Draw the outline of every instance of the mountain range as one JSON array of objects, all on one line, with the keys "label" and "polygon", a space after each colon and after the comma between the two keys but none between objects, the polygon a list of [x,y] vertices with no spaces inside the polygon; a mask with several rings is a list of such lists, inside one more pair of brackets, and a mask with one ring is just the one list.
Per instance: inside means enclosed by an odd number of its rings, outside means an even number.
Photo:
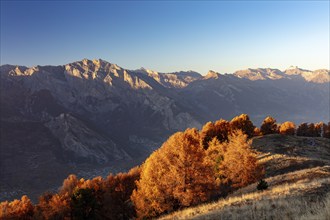
[{"label": "mountain range", "polygon": [[32,198],[47,190],[55,190],[66,176],[71,173],[87,178],[99,175],[106,175],[110,172],[124,171],[140,163],[165,140],[174,132],[191,127],[199,127],[206,122],[223,118],[229,120],[233,117],[242,113],[247,113],[255,124],[259,125],[266,116],[271,115],[279,122],[290,120],[296,123],[307,122],[329,121],[329,93],[330,71],[325,69],[312,71],[291,67],[284,71],[268,68],[240,70],[232,74],[220,74],[210,70],[205,76],[191,70],[171,73],[161,73],[143,68],[136,70],[128,70],[100,59],[92,60],[84,60],[58,66],[41,66],[29,67],[3,64],[0,68],[0,117],[1,121],[0,176],[0,200],[16,198],[26,193]]}]

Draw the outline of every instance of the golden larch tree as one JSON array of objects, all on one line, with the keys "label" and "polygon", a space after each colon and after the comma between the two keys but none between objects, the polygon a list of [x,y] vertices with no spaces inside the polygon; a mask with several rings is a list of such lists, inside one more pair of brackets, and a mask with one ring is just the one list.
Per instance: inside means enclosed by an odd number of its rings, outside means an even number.
[{"label": "golden larch tree", "polygon": [[294,135],[295,133],[295,127],[296,127],[294,123],[290,121],[285,121],[287,122],[282,123],[279,128],[279,132],[280,134],[289,135]]},{"label": "golden larch tree", "polygon": [[260,128],[261,133],[264,135],[270,134],[274,134],[278,132],[278,128],[276,122],[276,121],[273,117],[269,116],[265,118]]},{"label": "golden larch tree", "polygon": [[23,196],[22,196],[20,200],[16,199],[10,202],[6,201],[0,203],[0,219],[24,219],[28,220],[29,219],[33,219],[34,211],[34,207],[29,198],[25,195]]},{"label": "golden larch tree", "polygon": [[214,186],[214,179],[212,167],[204,163],[205,156],[205,152],[203,148],[200,144],[200,137],[197,129],[188,129],[184,132],[179,132],[173,135],[163,144],[161,148],[154,152],[146,161],[142,167],[140,180],[137,183],[137,190],[134,191],[131,197],[136,207],[137,213],[139,218],[149,217],[153,217],[165,212],[169,212],[179,208],[194,205],[207,200]]},{"label": "golden larch tree", "polygon": [[208,150],[207,155],[213,160],[217,178],[219,183],[232,189],[240,188],[249,184],[255,182],[260,179],[263,175],[263,168],[258,164],[256,154],[251,148],[251,140],[248,140],[248,136],[239,130],[232,133],[229,137],[228,142],[219,143],[215,142],[211,142],[210,146]]},{"label": "golden larch tree", "polygon": [[227,141],[228,139],[228,135],[231,131],[231,127],[229,122],[225,120],[221,119],[215,122],[216,123],[209,122],[205,124],[200,132],[200,142],[204,149],[207,149],[208,147],[209,142],[214,138],[216,137],[220,142]]},{"label": "golden larch tree", "polygon": [[247,114],[242,114],[240,115],[235,117],[230,121],[230,125],[233,131],[234,130],[242,130],[249,138],[253,137],[254,133],[254,131],[255,127]]}]

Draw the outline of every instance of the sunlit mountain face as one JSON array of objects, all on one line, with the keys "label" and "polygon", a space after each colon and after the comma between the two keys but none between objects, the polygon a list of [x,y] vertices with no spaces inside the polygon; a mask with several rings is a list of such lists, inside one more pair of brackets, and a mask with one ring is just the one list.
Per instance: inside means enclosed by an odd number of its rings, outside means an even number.
[{"label": "sunlit mountain face", "polygon": [[205,75],[190,71],[185,71],[170,73],[161,73],[142,68],[137,70],[128,70],[103,60],[84,60],[60,66],[42,66],[30,67],[6,65],[1,66],[1,98],[0,102],[1,118],[1,181],[0,185],[3,190],[0,195],[1,200],[15,198],[25,194],[35,196],[46,190],[56,188],[69,173],[74,173],[84,177],[88,177],[126,170],[142,161],[174,132],[190,127],[199,127],[206,122],[223,118],[228,120],[241,113],[247,113],[255,124],[259,125],[266,116],[271,115],[280,123],[289,120],[296,123],[307,122],[329,121],[329,70],[310,71],[293,67],[284,71],[266,68],[241,70],[231,74],[221,74],[211,71]]}]

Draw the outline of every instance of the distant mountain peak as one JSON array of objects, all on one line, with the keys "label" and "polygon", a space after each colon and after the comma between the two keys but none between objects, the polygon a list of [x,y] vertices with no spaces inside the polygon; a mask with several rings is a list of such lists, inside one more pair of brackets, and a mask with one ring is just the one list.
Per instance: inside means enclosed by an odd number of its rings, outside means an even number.
[{"label": "distant mountain peak", "polygon": [[209,79],[213,78],[214,79],[218,79],[220,75],[220,74],[212,70],[209,70],[207,74],[205,75],[204,79]]},{"label": "distant mountain peak", "polygon": [[291,65],[287,70],[295,69],[299,69],[298,66],[295,66]]}]

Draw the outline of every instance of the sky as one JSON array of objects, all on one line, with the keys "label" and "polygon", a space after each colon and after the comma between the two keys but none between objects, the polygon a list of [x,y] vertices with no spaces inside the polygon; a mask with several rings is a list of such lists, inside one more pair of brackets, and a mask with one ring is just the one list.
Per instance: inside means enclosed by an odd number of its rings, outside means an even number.
[{"label": "sky", "polygon": [[7,64],[31,66],[40,65],[61,65],[84,59],[96,59],[100,58],[128,69],[137,69],[142,67],[160,72],[171,72],[185,70],[192,70],[205,74],[209,69],[222,73],[230,73],[242,69],[263,67],[277,68],[282,70],[286,69],[292,65],[311,70],[324,68],[330,69],[329,58],[329,1],[110,1],[11,1],[1,1],[1,65]]}]

